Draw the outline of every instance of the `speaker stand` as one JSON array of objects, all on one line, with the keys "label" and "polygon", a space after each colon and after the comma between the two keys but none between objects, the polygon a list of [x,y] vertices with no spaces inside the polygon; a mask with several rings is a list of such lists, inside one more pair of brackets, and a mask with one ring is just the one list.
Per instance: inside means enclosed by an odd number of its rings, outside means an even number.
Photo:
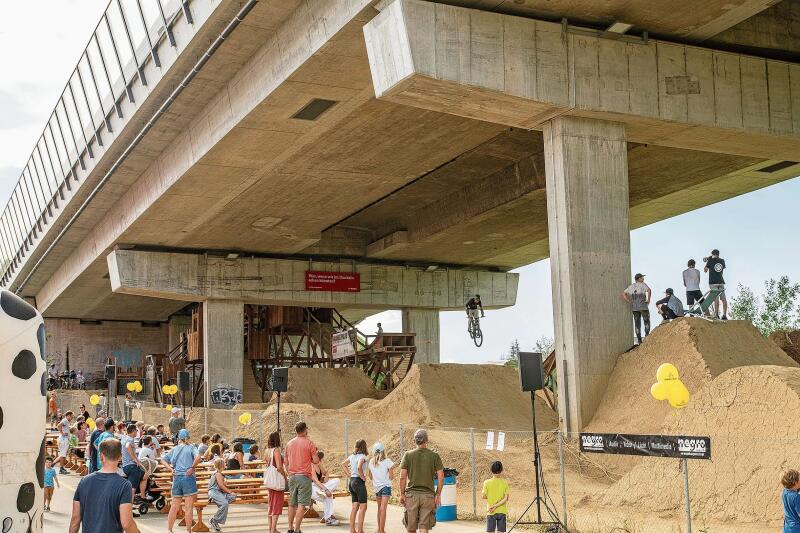
[{"label": "speaker stand", "polygon": [[[535,391],[530,391],[531,398],[532,418],[532,424],[534,443],[535,488],[536,492],[534,498],[520,515],[520,517],[511,527],[508,531],[511,532],[519,525],[539,525],[556,526],[556,533],[561,525],[553,511],[549,508],[545,499],[541,497],[540,488],[543,483],[540,479],[542,472],[540,465],[541,463],[538,440],[538,434],[535,409]],[[523,518],[535,503],[536,507],[536,521],[522,521]],[[556,521],[542,521],[542,504],[552,519],[556,519]]]}]

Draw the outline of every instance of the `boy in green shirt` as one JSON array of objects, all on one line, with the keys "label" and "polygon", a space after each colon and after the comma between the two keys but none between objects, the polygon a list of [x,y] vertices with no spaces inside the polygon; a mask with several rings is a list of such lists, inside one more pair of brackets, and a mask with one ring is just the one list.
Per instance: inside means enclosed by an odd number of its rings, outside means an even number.
[{"label": "boy in green shirt", "polygon": [[483,484],[482,494],[482,498],[487,500],[487,532],[506,532],[507,503],[509,495],[509,487],[507,481],[501,477],[503,467],[501,461],[495,461],[491,465],[492,478],[485,480]]}]

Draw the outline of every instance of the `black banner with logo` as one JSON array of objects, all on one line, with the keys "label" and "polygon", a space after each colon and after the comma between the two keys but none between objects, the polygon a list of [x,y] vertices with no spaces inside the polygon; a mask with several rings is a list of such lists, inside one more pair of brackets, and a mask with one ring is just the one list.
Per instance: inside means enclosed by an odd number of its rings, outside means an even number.
[{"label": "black banner with logo", "polygon": [[580,433],[580,451],[587,453],[621,454],[628,455],[693,459],[711,459],[711,446],[710,437],[688,436],[646,435],[588,433]]}]

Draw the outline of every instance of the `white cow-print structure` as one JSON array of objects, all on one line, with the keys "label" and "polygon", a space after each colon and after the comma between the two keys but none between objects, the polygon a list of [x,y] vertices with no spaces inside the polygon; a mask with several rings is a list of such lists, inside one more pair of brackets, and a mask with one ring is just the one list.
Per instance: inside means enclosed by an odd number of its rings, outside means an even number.
[{"label": "white cow-print structure", "polygon": [[10,291],[0,289],[0,369],[0,533],[42,533],[44,439],[46,400],[46,385],[45,338],[43,318],[36,309]]}]

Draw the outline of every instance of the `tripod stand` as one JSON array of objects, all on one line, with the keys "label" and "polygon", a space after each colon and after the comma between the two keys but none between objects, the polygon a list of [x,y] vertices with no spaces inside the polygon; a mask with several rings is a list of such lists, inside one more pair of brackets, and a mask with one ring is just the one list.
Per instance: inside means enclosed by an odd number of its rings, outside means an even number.
[{"label": "tripod stand", "polygon": [[[546,499],[541,496],[540,487],[544,487],[541,465],[541,461],[538,440],[538,433],[536,421],[535,404],[535,391],[530,391],[531,396],[532,418],[532,423],[534,443],[534,456],[535,480],[536,494],[534,498],[520,515],[520,518],[509,528],[509,533],[518,525],[548,525],[557,526],[553,531],[558,531],[561,525],[556,514],[548,505]],[[536,505],[536,521],[521,521],[534,504]],[[542,505],[550,516],[551,521],[542,521]]]}]

